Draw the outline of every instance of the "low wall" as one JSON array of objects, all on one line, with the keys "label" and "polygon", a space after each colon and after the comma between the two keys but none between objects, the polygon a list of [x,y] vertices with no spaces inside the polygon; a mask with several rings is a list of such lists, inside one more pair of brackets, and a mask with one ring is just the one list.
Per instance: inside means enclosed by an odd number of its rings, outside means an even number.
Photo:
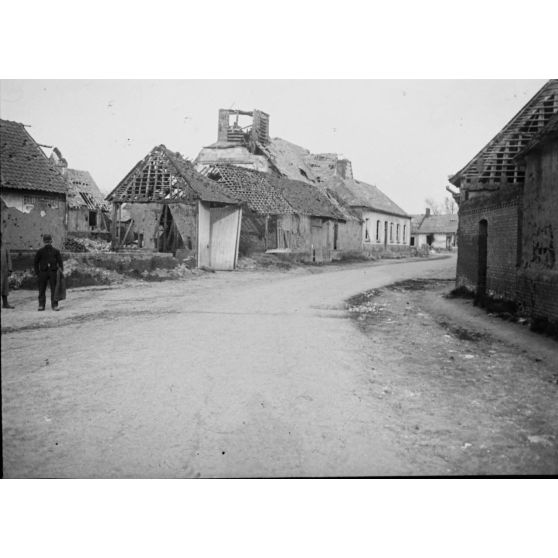
[{"label": "low wall", "polygon": [[63,252],[63,260],[73,259],[85,265],[116,271],[120,273],[130,273],[148,271],[156,269],[173,269],[179,264],[179,260],[175,258],[169,253],[142,252],[136,251],[124,252],[121,251],[117,252],[87,252],[83,253]]},{"label": "low wall", "polygon": [[[139,252],[141,251],[117,252],[70,252],[62,251],[63,262],[70,259],[75,260],[85,265],[116,271],[120,273],[130,273],[148,271],[156,269],[173,269],[179,265],[179,260],[169,253]],[[19,251],[10,251],[14,271],[20,271],[33,270],[33,262],[36,251],[24,250]]]}]

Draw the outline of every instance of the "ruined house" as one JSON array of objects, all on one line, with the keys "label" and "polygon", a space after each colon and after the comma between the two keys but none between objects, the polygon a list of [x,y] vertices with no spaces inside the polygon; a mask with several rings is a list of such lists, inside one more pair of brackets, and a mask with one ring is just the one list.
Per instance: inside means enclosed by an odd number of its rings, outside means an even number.
[{"label": "ruined house", "polygon": [[426,208],[425,214],[412,215],[411,224],[411,231],[410,246],[420,248],[424,246],[439,250],[450,250],[456,247],[457,243],[457,236],[458,218],[457,214],[445,214],[437,215],[431,214],[430,208]]},{"label": "ruined house", "polygon": [[[117,249],[132,243],[138,248],[152,251],[178,253],[182,258],[191,260],[199,267],[206,266],[220,270],[234,269],[237,263],[239,239],[242,211],[238,202],[228,196],[211,180],[203,176],[195,170],[192,164],[180,155],[161,145],[156,147],[142,160],[138,162],[106,198],[113,206],[112,222],[113,246]],[[126,228],[119,226],[124,208],[129,218]]]},{"label": "ruined house", "polygon": [[66,180],[68,188],[67,195],[67,205],[68,209],[67,222],[67,230],[69,235],[78,236],[94,237],[103,234],[108,234],[110,230],[109,215],[109,206],[91,174],[87,171],[68,168],[68,164],[58,148],[54,148],[49,158],[54,163]]},{"label": "ruined house", "polygon": [[459,190],[453,194],[459,204],[457,285],[473,290],[481,301],[486,295],[516,302],[532,313],[558,320],[556,269],[554,254],[554,232],[557,226],[558,196],[556,169],[555,115],[558,111],[558,80],[549,80],[534,96],[490,142],[464,167],[448,179]]},{"label": "ruined house", "polygon": [[[351,162],[333,153],[314,154],[302,147],[280,138],[271,138],[269,134],[269,114],[256,110],[251,112],[221,109],[219,113],[218,134],[217,142],[202,149],[195,161],[196,168],[203,170],[214,164],[229,164],[268,173],[275,176],[313,185],[322,192],[344,217],[337,223],[336,234],[337,243],[345,251],[372,253],[389,249],[394,251],[408,249],[410,234],[410,217],[399,207],[375,186],[354,180]],[[377,236],[372,230],[373,226],[379,227]]]},{"label": "ruined house", "polygon": [[0,151],[2,234],[3,241],[13,251],[20,252],[33,251],[43,246],[42,235],[48,233],[52,235],[54,244],[60,247],[65,243],[67,227],[67,184],[54,163],[49,160],[39,145],[30,135],[23,124],[11,121],[0,120]]},{"label": "ruined house", "polygon": [[245,254],[267,251],[282,251],[301,255],[303,260],[316,262],[331,261],[335,256],[336,251],[342,249],[338,234],[339,223],[345,223],[343,214],[314,185],[275,176],[270,174],[232,165],[214,164],[203,170],[204,174],[216,182],[225,193],[243,204],[243,214],[241,234],[241,252]]}]

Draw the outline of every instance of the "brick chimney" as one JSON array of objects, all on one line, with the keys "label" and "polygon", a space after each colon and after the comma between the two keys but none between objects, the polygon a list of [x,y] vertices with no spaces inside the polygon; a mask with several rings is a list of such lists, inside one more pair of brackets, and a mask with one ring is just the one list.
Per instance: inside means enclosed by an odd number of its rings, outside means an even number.
[{"label": "brick chimney", "polygon": [[425,213],[425,217],[429,217],[430,215],[430,210],[431,212],[430,208],[426,208]]}]

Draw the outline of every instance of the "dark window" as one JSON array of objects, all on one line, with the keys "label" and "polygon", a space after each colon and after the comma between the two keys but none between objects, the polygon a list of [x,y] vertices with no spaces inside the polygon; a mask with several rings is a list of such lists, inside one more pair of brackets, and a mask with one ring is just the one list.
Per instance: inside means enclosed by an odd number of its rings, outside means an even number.
[{"label": "dark window", "polygon": [[89,211],[89,226],[94,228],[97,227],[97,212],[95,211]]}]

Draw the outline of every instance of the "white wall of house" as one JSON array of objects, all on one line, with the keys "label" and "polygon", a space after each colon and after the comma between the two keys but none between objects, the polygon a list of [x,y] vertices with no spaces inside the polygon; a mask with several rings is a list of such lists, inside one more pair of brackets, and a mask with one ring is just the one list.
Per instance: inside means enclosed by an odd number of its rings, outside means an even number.
[{"label": "white wall of house", "polygon": [[444,250],[450,248],[454,248],[456,245],[456,233],[435,233],[429,234],[421,233],[419,234],[413,234],[414,240],[413,247],[419,248],[429,244],[429,237],[431,237],[430,247],[434,249],[440,249]]},{"label": "white wall of house", "polygon": [[411,219],[394,215],[390,215],[378,212],[370,211],[363,211],[362,214],[363,223],[362,228],[362,238],[363,246],[378,247],[388,246],[386,248],[405,247],[410,245],[410,233]]}]

